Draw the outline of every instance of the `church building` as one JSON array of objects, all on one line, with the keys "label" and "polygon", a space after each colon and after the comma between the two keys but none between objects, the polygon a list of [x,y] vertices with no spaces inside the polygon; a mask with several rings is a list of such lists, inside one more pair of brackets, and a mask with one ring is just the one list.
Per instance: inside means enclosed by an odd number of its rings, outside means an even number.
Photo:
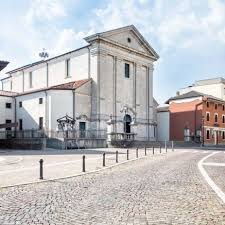
[{"label": "church building", "polygon": [[[157,104],[153,97],[153,64],[159,57],[158,55],[133,24],[128,26],[92,35],[84,38],[88,45],[67,53],[51,58],[20,67],[11,71],[7,72],[7,77],[1,80],[2,84],[2,93],[7,94],[11,108],[13,116],[10,122],[16,124],[14,129],[18,131],[27,130],[43,130],[46,135],[50,137],[52,133],[60,131],[60,118],[70,118],[72,122],[72,126],[66,129],[82,131],[84,135],[86,131],[105,131],[110,141],[121,139],[132,139],[140,141],[155,141],[157,124],[156,117],[156,110]],[[7,123],[6,115],[3,123]],[[6,102],[4,107],[9,106]]]}]

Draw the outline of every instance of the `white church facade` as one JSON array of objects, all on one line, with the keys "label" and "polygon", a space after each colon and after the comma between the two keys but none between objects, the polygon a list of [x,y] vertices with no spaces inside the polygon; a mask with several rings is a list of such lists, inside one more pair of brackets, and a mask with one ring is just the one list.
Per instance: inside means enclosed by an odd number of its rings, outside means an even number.
[{"label": "white church facade", "polygon": [[67,115],[75,120],[75,124],[73,129],[82,130],[105,130],[109,133],[118,137],[123,138],[125,134],[134,135],[135,140],[156,141],[156,129],[157,125],[156,116],[156,103],[153,97],[153,64],[159,57],[154,50],[135,27],[132,25],[113,30],[95,34],[85,38],[87,45],[83,47],[59,56],[54,57],[21,67],[8,72],[7,77],[1,80],[2,84],[2,90],[0,93],[0,108],[6,107],[7,100],[1,105],[2,99],[10,99],[11,107],[11,115],[7,112],[2,112],[1,118],[4,119],[0,123],[4,124],[10,121],[17,125],[11,129],[21,130],[44,130],[49,135],[51,131],[58,131],[58,124],[57,120]]}]

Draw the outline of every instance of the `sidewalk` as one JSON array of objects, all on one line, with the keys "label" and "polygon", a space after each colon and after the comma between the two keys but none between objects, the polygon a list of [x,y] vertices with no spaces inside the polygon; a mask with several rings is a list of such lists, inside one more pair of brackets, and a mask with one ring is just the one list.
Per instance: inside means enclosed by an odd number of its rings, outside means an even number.
[{"label": "sidewalk", "polygon": [[[57,150],[33,151],[13,151],[7,152],[1,151],[0,156],[0,187],[31,183],[36,182],[40,182],[39,175],[40,171],[39,160],[42,159],[44,160],[43,167],[43,174],[44,180],[58,179],[82,174],[82,158],[85,154],[85,168],[86,172],[90,172],[104,168],[103,167],[103,154],[105,151],[106,155],[105,161],[106,167],[111,166],[116,164],[116,151],[118,151],[118,161],[119,163],[127,161],[127,149],[109,149],[77,150],[69,150],[65,151]],[[129,160],[136,159],[136,149],[129,149]],[[145,155],[144,149],[139,149],[138,154],[139,159]],[[147,149],[147,154],[152,156],[152,149]],[[159,154],[159,149],[155,149],[155,154]],[[165,148],[161,150],[165,153]]]}]

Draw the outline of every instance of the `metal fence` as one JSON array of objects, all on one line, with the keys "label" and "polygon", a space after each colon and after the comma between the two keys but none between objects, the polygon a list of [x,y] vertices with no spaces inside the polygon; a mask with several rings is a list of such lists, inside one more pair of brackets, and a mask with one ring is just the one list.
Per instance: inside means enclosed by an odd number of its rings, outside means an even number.
[{"label": "metal fence", "polygon": [[54,138],[58,138],[75,139],[106,139],[107,137],[106,130],[87,130],[83,131],[79,130],[70,130],[68,131],[48,131],[47,133],[49,137]]},{"label": "metal fence", "polygon": [[106,130],[88,130],[82,131],[78,130],[64,131],[55,131],[51,130],[47,131],[43,130],[19,130],[15,131],[12,130],[8,131],[0,131],[0,139],[9,139],[16,138],[20,139],[37,138],[48,138],[65,139],[63,138],[70,139],[106,139],[107,137]]}]

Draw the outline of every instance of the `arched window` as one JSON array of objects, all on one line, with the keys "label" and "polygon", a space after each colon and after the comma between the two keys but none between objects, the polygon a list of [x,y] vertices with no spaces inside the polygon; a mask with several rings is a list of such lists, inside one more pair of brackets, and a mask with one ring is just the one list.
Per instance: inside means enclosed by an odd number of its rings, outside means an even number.
[{"label": "arched window", "polygon": [[131,129],[130,125],[132,120],[130,115],[126,114],[124,117],[124,133],[131,133]]}]

